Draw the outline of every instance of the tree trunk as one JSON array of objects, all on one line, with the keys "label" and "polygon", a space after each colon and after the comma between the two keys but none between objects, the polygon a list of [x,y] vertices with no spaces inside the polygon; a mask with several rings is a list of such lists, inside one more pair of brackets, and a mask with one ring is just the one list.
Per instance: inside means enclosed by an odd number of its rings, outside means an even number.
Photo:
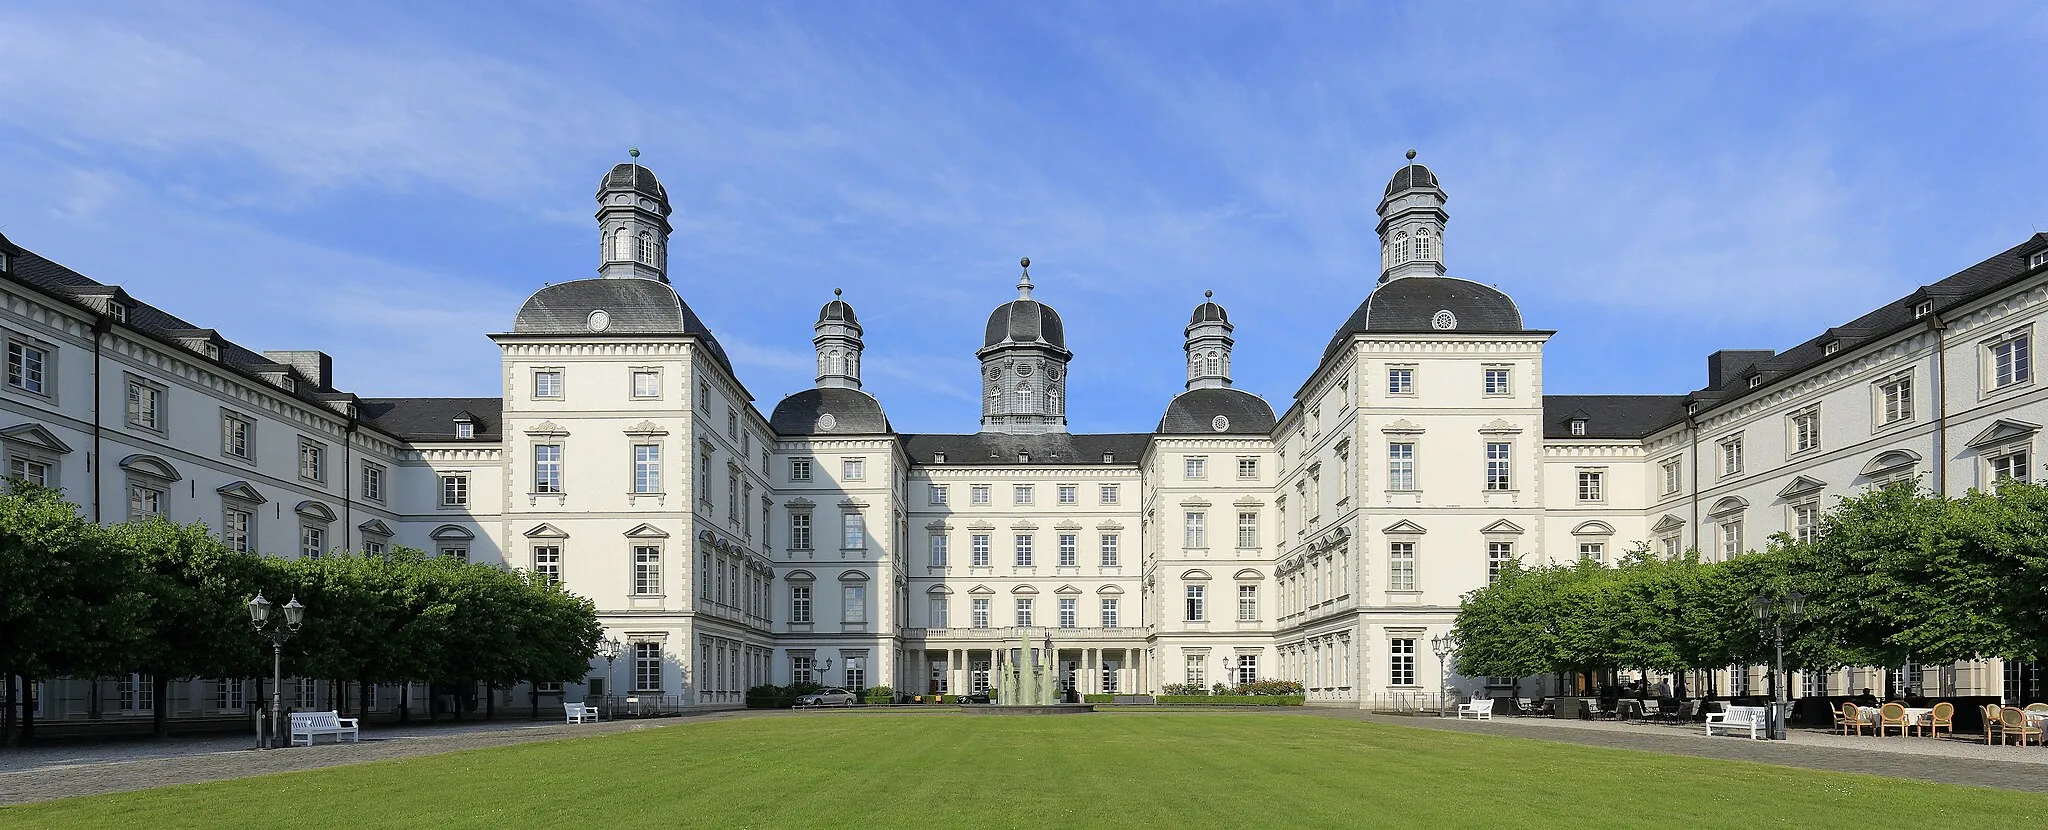
[{"label": "tree trunk", "polygon": [[169,680],[162,672],[154,672],[152,676],[153,693],[152,731],[153,737],[160,740],[168,738]]},{"label": "tree trunk", "polygon": [[410,723],[410,703],[412,686],[411,682],[406,682],[400,686],[401,697],[398,709],[399,718],[398,722],[402,724]]},{"label": "tree trunk", "polygon": [[34,715],[36,695],[33,678],[23,674],[21,678],[22,691],[21,698],[21,706],[22,718],[19,745],[28,746],[34,742]]},{"label": "tree trunk", "polygon": [[371,681],[366,678],[358,681],[358,711],[359,717],[368,715],[372,706],[375,687]]},{"label": "tree trunk", "polygon": [[89,680],[88,716],[89,720],[100,720],[104,718],[104,703],[102,695],[101,682],[102,678],[95,676]]},{"label": "tree trunk", "polygon": [[0,691],[0,698],[4,698],[4,708],[0,708],[0,746],[12,746],[16,716],[15,675],[11,668],[0,674],[0,683],[4,683],[5,689]]},{"label": "tree trunk", "polygon": [[539,694],[537,682],[529,682],[530,694],[530,720],[539,720],[538,705]]},{"label": "tree trunk", "polygon": [[486,720],[491,720],[495,718],[495,689],[492,685],[487,683],[485,686],[485,714]]}]

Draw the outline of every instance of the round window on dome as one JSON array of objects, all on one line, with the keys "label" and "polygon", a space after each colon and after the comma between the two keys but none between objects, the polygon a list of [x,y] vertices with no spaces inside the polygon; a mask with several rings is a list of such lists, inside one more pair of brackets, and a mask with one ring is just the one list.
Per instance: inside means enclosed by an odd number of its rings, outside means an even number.
[{"label": "round window on dome", "polygon": [[587,328],[593,332],[602,332],[610,328],[611,318],[607,311],[600,309],[591,312],[587,320]]},{"label": "round window on dome", "polygon": [[1444,309],[1436,312],[1432,318],[1431,323],[1432,328],[1438,330],[1453,330],[1457,328],[1457,318],[1450,310]]}]

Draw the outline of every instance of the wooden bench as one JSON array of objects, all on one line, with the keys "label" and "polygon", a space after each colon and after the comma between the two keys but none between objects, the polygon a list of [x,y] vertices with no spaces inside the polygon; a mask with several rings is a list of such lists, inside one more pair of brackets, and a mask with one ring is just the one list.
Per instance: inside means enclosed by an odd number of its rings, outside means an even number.
[{"label": "wooden bench", "polygon": [[1455,718],[1460,719],[1470,716],[1478,720],[1491,720],[1494,703],[1494,699],[1478,699],[1471,702],[1457,705]]},{"label": "wooden bench", "polygon": [[1727,730],[1747,730],[1751,739],[1762,739],[1768,711],[1764,707],[1732,706],[1725,711],[1707,714],[1705,722],[1705,735],[1712,736],[1716,728]]},{"label": "wooden bench", "polygon": [[358,719],[340,718],[337,711],[320,712],[295,712],[290,715],[290,741],[293,746],[313,746],[318,735],[334,735],[338,744],[345,737],[350,742],[358,742]]},{"label": "wooden bench", "polygon": [[564,703],[566,724],[594,723],[598,722],[598,711],[596,707],[583,703]]}]

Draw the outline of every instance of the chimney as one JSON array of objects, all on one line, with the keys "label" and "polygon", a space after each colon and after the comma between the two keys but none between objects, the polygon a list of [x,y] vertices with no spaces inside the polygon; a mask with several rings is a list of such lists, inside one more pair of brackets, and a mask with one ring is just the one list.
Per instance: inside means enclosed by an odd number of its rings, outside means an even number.
[{"label": "chimney", "polygon": [[334,391],[332,385],[332,358],[324,352],[312,350],[300,351],[263,351],[264,357],[273,362],[291,366],[302,376],[315,386],[315,391],[327,392]]},{"label": "chimney", "polygon": [[1767,361],[1775,356],[1774,350],[1719,350],[1708,356],[1708,389],[1720,389],[1733,380],[1736,375],[1751,366]]}]

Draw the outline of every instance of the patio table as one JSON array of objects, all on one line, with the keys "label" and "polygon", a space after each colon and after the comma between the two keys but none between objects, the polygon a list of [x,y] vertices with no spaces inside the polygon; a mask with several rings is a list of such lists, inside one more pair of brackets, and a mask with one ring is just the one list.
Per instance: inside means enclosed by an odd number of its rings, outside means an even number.
[{"label": "patio table", "polygon": [[[1920,708],[1907,707],[1905,711],[1904,724],[1910,726],[1919,725],[1920,719],[1932,713],[1932,707]],[[1859,707],[1859,711],[1866,723],[1874,726],[1879,724],[1881,720],[1881,713],[1879,709],[1874,707]]]}]

